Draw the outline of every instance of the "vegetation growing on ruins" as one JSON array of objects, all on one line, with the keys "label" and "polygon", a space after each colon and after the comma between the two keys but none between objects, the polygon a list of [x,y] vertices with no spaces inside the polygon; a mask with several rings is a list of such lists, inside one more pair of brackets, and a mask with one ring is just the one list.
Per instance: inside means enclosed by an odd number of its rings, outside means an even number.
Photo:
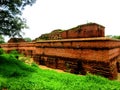
[{"label": "vegetation growing on ruins", "polygon": [[30,64],[26,64],[20,59],[15,57],[17,56],[15,55],[19,56],[19,55],[16,51],[12,51],[10,54],[6,54],[1,48],[0,53],[0,90],[91,90],[100,90],[98,89],[107,90],[119,90],[120,88],[120,82],[116,81],[111,81],[105,78],[98,76],[87,74],[89,75],[84,76],[80,76],[72,74],[66,73],[60,73],[50,70],[44,70],[39,68],[35,63]]},{"label": "vegetation growing on ruins", "polygon": [[32,42],[32,39],[28,37],[27,37],[23,39],[27,42]]},{"label": "vegetation growing on ruins", "polygon": [[59,29],[55,29],[57,30],[54,30],[49,33],[43,34],[39,37],[35,39],[35,41],[42,40],[49,40],[50,39],[49,36],[51,35],[55,36],[53,35],[58,34],[64,31],[65,30]]}]

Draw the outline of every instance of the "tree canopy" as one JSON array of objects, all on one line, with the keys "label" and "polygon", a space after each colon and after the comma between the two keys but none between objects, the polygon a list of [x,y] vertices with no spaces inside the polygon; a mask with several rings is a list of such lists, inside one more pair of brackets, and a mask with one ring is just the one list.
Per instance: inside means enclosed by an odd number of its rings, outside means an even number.
[{"label": "tree canopy", "polygon": [[120,39],[120,35],[108,35],[105,37],[109,37],[115,39]]},{"label": "tree canopy", "polygon": [[120,35],[116,35],[112,36],[112,38],[116,39],[120,39]]},{"label": "tree canopy", "polygon": [[3,36],[1,34],[0,37],[0,44],[3,43],[5,43],[5,40]]},{"label": "tree canopy", "polygon": [[23,39],[27,42],[31,42],[33,40],[31,38],[27,37]]},{"label": "tree canopy", "polygon": [[26,21],[25,19],[21,17],[22,13],[22,11],[25,7],[27,5],[32,5],[34,4],[36,0],[0,0],[0,35],[6,35],[11,37],[15,37],[16,36],[21,37],[22,35],[21,36],[22,31],[21,30],[25,28],[27,28]]}]

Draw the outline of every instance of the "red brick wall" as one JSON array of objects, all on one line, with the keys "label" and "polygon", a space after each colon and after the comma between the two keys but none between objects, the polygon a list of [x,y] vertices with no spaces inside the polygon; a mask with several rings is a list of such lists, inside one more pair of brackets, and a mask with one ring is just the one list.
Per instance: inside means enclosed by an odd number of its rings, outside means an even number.
[{"label": "red brick wall", "polygon": [[66,39],[70,39],[79,38],[83,38],[98,37],[104,37],[104,31],[105,27],[95,23],[90,23],[81,25],[78,26],[64,31],[58,32],[57,32],[46,34],[41,35],[41,39],[42,37],[46,37],[47,34],[48,40]]},{"label": "red brick wall", "polygon": [[100,25],[93,23],[89,24],[87,24],[81,25],[75,28],[71,29],[70,29],[61,33],[62,34],[62,38],[65,39],[79,38],[84,38],[97,37],[104,37],[104,27]]},{"label": "red brick wall", "polygon": [[62,69],[62,70],[71,72],[72,73],[78,73],[85,74],[88,72],[95,74],[99,74],[102,75],[111,79],[113,79],[117,77],[117,62],[120,62],[120,59],[117,58],[120,56],[120,42],[118,41],[105,38],[87,38],[85,39],[77,39],[59,40],[53,40],[45,41],[30,43],[15,43],[1,44],[0,46],[7,51],[9,51],[15,49],[24,54],[27,56],[30,56],[34,58],[35,62],[36,62],[39,64],[43,64],[49,67],[54,68]]}]

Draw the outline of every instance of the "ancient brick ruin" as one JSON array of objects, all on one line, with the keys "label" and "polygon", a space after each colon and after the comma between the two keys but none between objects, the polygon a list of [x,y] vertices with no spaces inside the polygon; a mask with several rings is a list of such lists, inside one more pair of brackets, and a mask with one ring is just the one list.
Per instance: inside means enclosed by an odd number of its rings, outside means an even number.
[{"label": "ancient brick ruin", "polygon": [[99,25],[95,23],[89,23],[87,24],[79,25],[79,26],[72,28],[68,30],[64,30],[58,29],[51,32],[52,33],[43,34],[38,38],[35,39],[37,40],[38,39],[53,40],[68,39],[82,38],[86,38],[99,37],[104,37],[104,29],[105,27],[101,25]]},{"label": "ancient brick ruin", "polygon": [[[59,30],[52,33],[47,34],[47,38],[47,40],[37,40],[39,39],[37,37],[36,41],[28,43],[29,42],[10,42],[9,40],[9,43],[3,44],[0,45],[3,49],[9,52],[10,51],[15,49],[27,56],[28,56],[32,57],[37,64],[45,65],[46,66],[51,68],[60,69],[62,70],[72,72],[70,73],[80,74],[85,75],[83,74],[89,73],[101,75],[110,79],[116,79],[117,77],[118,72],[120,72],[120,57],[119,59],[120,53],[120,41],[104,37],[104,26],[94,23],[91,23],[87,24],[81,25],[71,29],[65,31],[61,31]],[[41,39],[44,37],[46,37],[45,35],[40,36],[42,37],[38,37]]]}]

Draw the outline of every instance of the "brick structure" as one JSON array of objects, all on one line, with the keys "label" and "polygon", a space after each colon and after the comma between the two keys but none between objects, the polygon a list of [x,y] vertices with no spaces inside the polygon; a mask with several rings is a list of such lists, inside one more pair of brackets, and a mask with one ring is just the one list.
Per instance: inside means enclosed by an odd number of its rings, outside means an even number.
[{"label": "brick structure", "polygon": [[12,38],[7,42],[10,43],[14,43],[12,42],[16,43],[25,42],[25,40],[21,38]]},{"label": "brick structure", "polygon": [[[57,38],[59,40],[47,40],[35,41],[30,43],[26,42],[20,42],[18,43],[12,42],[5,44],[1,44],[1,47],[7,51],[10,51],[14,49],[18,50],[19,52],[24,54],[33,58],[36,63],[39,64],[44,65],[51,68],[59,69],[73,73],[78,74],[83,74],[89,73],[101,75],[110,79],[116,79],[117,77],[118,72],[120,72],[120,43],[118,40],[114,40],[109,38],[105,38],[104,35],[104,27],[98,24],[94,23],[92,23],[88,24],[80,25],[80,27],[70,29],[66,31],[59,32],[59,34],[57,31],[57,35],[61,35],[61,39],[60,40]],[[54,37],[50,38],[50,36],[49,35],[49,39],[54,39],[56,38]],[[52,34],[47,34],[50,35]]]},{"label": "brick structure", "polygon": [[105,27],[101,25],[94,23],[89,23],[87,24],[79,25],[79,26],[72,28],[68,30],[60,30],[62,29],[53,30],[51,33],[43,34],[38,38],[35,39],[35,41],[40,39],[51,40],[67,39],[84,38],[99,37],[104,37],[104,29]]}]

